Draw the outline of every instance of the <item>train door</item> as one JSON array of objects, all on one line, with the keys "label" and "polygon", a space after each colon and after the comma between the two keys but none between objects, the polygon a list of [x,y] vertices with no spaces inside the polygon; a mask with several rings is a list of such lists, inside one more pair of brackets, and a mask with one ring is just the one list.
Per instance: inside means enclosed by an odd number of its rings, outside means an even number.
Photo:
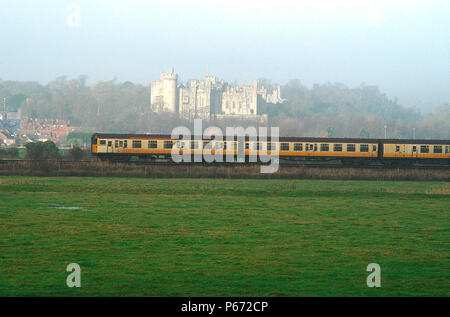
[{"label": "train door", "polygon": [[399,144],[395,145],[395,157],[404,157],[406,155],[405,146],[407,145],[403,144]]},{"label": "train door", "polygon": [[412,145],[411,153],[412,157],[417,158],[418,156],[418,146],[416,145]]},{"label": "train door", "polygon": [[378,145],[378,159],[382,159],[384,154],[384,144],[381,142],[379,142]]},{"label": "train door", "polygon": [[113,153],[113,145],[111,140],[108,140],[107,143],[107,151],[105,152],[109,153]]},{"label": "train door", "polygon": [[245,158],[246,156],[245,151],[249,151],[249,143],[244,140],[240,138],[237,138],[237,141],[234,141],[229,143],[232,151],[234,152],[233,159],[236,162],[242,163],[245,162]]},{"label": "train door", "polygon": [[121,153],[123,153],[123,140],[116,140],[115,143],[115,148],[116,152]]},{"label": "train door", "polygon": [[400,156],[402,157],[406,157],[407,155],[406,149],[406,145],[405,144],[401,144],[400,147]]}]

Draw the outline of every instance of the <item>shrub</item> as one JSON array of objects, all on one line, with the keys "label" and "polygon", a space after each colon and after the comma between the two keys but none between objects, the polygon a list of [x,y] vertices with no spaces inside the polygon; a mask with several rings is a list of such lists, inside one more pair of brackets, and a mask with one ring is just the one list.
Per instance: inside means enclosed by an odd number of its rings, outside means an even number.
[{"label": "shrub", "polygon": [[19,150],[15,147],[11,147],[7,148],[0,148],[0,157],[11,158],[18,158],[19,156]]},{"label": "shrub", "polygon": [[26,158],[34,160],[42,160],[58,158],[59,154],[59,151],[55,144],[51,141],[44,141],[46,142],[38,141],[40,142],[35,142],[27,143],[25,147],[26,147]]},{"label": "shrub", "polygon": [[83,159],[85,155],[85,153],[80,147],[76,146],[69,150],[69,157],[74,161],[79,161]]}]

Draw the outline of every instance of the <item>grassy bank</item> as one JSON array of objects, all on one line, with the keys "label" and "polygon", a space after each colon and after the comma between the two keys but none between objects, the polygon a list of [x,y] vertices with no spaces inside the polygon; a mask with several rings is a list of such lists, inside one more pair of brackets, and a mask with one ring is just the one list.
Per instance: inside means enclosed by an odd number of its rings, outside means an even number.
[{"label": "grassy bank", "polygon": [[[450,205],[450,189],[447,182],[396,182],[210,179],[67,178],[0,177],[0,257],[0,296],[23,295],[92,296],[123,295],[154,296],[313,296],[320,295],[379,296],[448,295],[450,226],[448,220]],[[78,263],[82,270],[82,287],[74,290],[66,286],[66,265],[73,262]],[[373,262],[380,264],[382,272],[382,288],[373,289],[366,286],[366,265]]]},{"label": "grassy bank", "polygon": [[40,162],[26,161],[0,163],[0,176],[68,176],[123,177],[173,178],[221,178],[240,179],[244,178],[263,179],[317,179],[340,180],[398,180],[405,181],[409,180],[422,181],[450,181],[450,169],[445,170],[421,169],[396,169],[358,168],[330,168],[308,167],[286,167],[280,166],[278,172],[271,174],[262,174],[259,166],[248,166],[244,165],[238,166],[196,166],[138,165],[103,162],[88,162],[60,163],[56,161],[44,161]]}]

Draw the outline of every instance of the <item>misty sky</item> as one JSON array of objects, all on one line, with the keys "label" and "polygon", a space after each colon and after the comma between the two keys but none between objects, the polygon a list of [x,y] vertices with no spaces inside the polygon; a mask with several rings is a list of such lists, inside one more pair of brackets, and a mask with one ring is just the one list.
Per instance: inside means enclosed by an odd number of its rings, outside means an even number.
[{"label": "misty sky", "polygon": [[265,77],[283,85],[290,79],[298,78],[310,88],[313,83],[340,82],[354,88],[363,82],[377,85],[392,98],[397,97],[402,105],[419,107],[425,111],[450,100],[450,1],[394,1],[369,1],[359,0],[341,1],[325,0],[303,1],[271,0],[151,1],[136,0],[42,1],[21,0],[11,1],[1,0],[0,21],[0,78],[4,80],[33,80],[45,83],[63,74],[71,78],[86,74],[90,83],[116,78],[120,81],[132,81],[148,85],[150,81],[159,77],[159,72],[173,66],[183,81],[192,78],[203,78],[207,72],[227,81],[250,83],[253,78]]}]

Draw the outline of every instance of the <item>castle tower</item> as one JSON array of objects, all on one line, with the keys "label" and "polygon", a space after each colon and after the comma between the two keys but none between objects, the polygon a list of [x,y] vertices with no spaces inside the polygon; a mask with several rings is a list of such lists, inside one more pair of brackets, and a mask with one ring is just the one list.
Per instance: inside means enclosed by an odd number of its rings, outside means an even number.
[{"label": "castle tower", "polygon": [[174,72],[174,68],[170,67],[169,72],[160,72],[160,80],[152,81],[151,84],[151,105],[156,111],[162,110],[172,112],[177,112],[177,82],[178,76]]}]

